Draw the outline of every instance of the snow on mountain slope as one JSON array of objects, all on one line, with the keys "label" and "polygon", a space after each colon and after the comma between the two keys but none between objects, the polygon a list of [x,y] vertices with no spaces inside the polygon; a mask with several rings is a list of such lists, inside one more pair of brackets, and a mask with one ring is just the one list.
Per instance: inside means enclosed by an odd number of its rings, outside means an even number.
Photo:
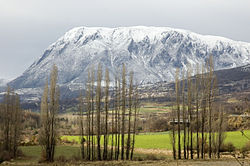
[{"label": "snow on mountain slope", "polygon": [[250,63],[250,44],[242,42],[235,41],[221,37],[200,35],[189,31],[169,28],[165,27],[152,27],[137,26],[133,27],[103,28],[105,27],[78,27],[69,31],[46,49],[41,57],[36,61],[19,77],[9,84],[16,89],[23,88],[34,88],[43,86],[45,81],[48,76],[53,64],[57,64],[59,71],[59,84],[73,89],[79,89],[79,85],[83,85],[87,78],[87,71],[93,66],[97,67],[98,63],[102,64],[104,68],[110,69],[110,76],[113,78],[118,69],[120,69],[123,63],[126,64],[127,68],[135,72],[135,78],[142,84],[163,81],[171,81],[174,79],[175,71],[177,67],[186,71],[188,64],[194,65],[204,63],[210,55],[214,56],[215,69],[225,69],[245,65]]}]

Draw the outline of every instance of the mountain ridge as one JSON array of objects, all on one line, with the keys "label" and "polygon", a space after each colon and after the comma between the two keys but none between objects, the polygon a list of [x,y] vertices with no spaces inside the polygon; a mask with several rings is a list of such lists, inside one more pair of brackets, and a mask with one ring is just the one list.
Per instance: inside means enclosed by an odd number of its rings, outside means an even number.
[{"label": "mountain ridge", "polygon": [[207,35],[202,35],[185,30],[165,27],[155,27],[135,26],[133,27],[120,27],[116,28],[96,27],[80,27],[74,28],[67,32],[55,42],[46,49],[41,57],[34,62],[22,75],[9,83],[14,89],[27,88],[31,88],[42,87],[49,74],[52,65],[57,64],[59,71],[59,85],[66,86],[73,90],[79,89],[79,86],[82,87],[86,81],[87,70],[100,63],[106,68],[110,70],[111,80],[124,62],[130,71],[133,70],[140,84],[151,83],[163,81],[173,81],[175,73],[175,68],[179,67],[180,69],[187,70],[188,63],[194,67],[197,63],[205,63],[209,55],[214,55],[215,69],[217,70],[231,68],[241,66],[250,63],[250,44],[245,42],[235,41],[222,37]]}]

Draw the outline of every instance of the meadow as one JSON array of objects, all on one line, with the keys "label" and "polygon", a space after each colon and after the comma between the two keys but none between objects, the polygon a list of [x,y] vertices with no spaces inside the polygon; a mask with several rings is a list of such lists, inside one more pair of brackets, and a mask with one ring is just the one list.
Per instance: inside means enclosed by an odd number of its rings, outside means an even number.
[{"label": "meadow", "polygon": [[[21,146],[20,148],[24,154],[26,156],[20,161],[27,161],[27,160],[31,162],[37,162],[39,159],[40,161],[42,149],[41,146]],[[60,156],[66,156],[67,158],[71,158],[73,156],[79,156],[80,152],[80,148],[77,146],[57,146],[55,152],[55,158],[58,158]]]},{"label": "meadow", "polygon": [[[168,152],[166,153],[168,154],[161,153],[171,150],[172,149],[170,141],[171,141],[169,132],[159,132],[157,133],[142,133],[138,135],[136,135],[136,142],[135,146],[138,151],[136,149],[135,153],[135,157],[138,158],[138,157],[143,158],[148,158],[147,156],[148,154],[151,158],[152,153],[155,153],[155,156],[159,159],[170,159],[170,156]],[[66,139],[73,142],[76,142],[76,144],[68,145],[60,145],[56,147],[55,154],[56,161],[58,157],[63,156],[68,159],[80,158],[79,137],[80,136],[62,136],[61,139]],[[17,160],[17,163],[24,164],[31,164],[36,165],[37,163],[41,158],[41,153],[42,151],[41,146],[35,145],[37,146],[21,146],[20,148],[24,154],[26,156],[22,158]],[[248,140],[244,137],[240,131],[234,131],[232,132],[226,132],[227,138],[226,136],[225,143],[231,142],[238,150],[246,144]],[[244,133],[249,137],[250,137],[250,130],[246,130]],[[220,165],[221,163],[217,164]]]},{"label": "meadow", "polygon": [[[169,132],[158,132],[156,133],[143,133],[136,135],[135,147],[137,148],[150,149],[164,149],[171,150],[172,148],[170,134]],[[225,132],[226,137],[225,142],[225,143],[229,143],[230,142],[238,149],[242,148],[248,141],[242,134],[240,131],[233,131],[229,132]],[[79,136],[62,136],[61,140],[66,138],[70,141],[74,141],[73,140],[79,143]],[[250,130],[245,130],[244,132],[249,138],[250,136]],[[182,136],[183,138],[183,133]]]}]

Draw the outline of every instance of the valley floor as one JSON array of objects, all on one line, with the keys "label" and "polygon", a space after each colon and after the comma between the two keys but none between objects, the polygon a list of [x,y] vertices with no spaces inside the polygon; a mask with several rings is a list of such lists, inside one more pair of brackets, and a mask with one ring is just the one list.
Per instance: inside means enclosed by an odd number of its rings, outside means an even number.
[{"label": "valley floor", "polygon": [[[209,166],[235,166],[240,165],[238,161],[228,152],[224,152],[221,159],[201,160],[196,159],[192,160],[181,160],[177,161],[172,159],[171,145],[167,143],[169,142],[169,137],[167,132],[165,133],[148,133],[140,135],[137,135],[137,142],[135,150],[134,159],[136,161],[96,161],[92,162],[86,161],[80,161],[80,153],[79,142],[77,144],[78,136],[64,136],[71,140],[75,139],[76,144],[63,144],[56,147],[55,156],[55,160],[57,161],[52,164],[39,163],[41,156],[41,146],[36,145],[34,146],[21,146],[20,148],[24,155],[24,156],[16,160],[9,162],[5,162],[0,165],[20,165],[18,166],[35,165],[41,166],[44,165],[63,165],[67,166],[74,165],[95,165],[99,166],[104,165],[118,165],[125,166],[130,165],[163,166],[181,165],[190,166],[202,166],[200,165]],[[245,140],[239,131],[233,132],[227,132],[227,138],[226,142],[233,142],[237,149],[239,149],[246,143]],[[250,153],[248,152],[245,159],[239,158],[237,159],[241,162],[245,161],[244,162],[244,166],[250,166]],[[248,136],[250,134],[250,130],[246,130],[245,132]],[[62,162],[62,157],[63,159],[64,162]]]},{"label": "valley floor", "polygon": [[[92,161],[94,162],[88,161],[84,161],[74,160],[74,157],[77,157],[77,154],[79,154],[79,146],[58,146],[56,152],[55,157],[56,161],[50,164],[48,163],[39,163],[41,156],[41,146],[26,146],[21,148],[25,156],[21,158],[0,164],[1,165],[6,165],[29,166],[62,166],[69,166],[74,165],[81,166],[85,165],[90,166],[131,166],[139,166],[143,165],[148,166],[173,166],[177,165],[184,166],[235,166],[239,165],[240,166],[239,162],[243,163],[244,161],[244,166],[250,166],[250,157],[248,154],[246,159],[238,158],[238,161],[229,154],[226,155],[224,154],[221,159],[210,159],[212,160],[207,159],[203,160],[199,159],[189,160],[173,160],[172,155],[170,150],[158,149],[148,149],[136,148],[135,151],[135,157],[134,157],[136,161]],[[63,155],[66,157],[64,161],[58,160],[58,158]]]}]

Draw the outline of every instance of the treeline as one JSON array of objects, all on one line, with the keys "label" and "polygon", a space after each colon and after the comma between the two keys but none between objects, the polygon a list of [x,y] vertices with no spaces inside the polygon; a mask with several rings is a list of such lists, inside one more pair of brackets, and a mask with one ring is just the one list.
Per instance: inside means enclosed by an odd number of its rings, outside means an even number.
[{"label": "treeline", "polygon": [[200,158],[204,159],[207,153],[209,158],[212,158],[212,156],[220,157],[220,151],[223,141],[225,137],[223,134],[224,127],[223,126],[223,108],[216,103],[216,97],[217,91],[216,84],[216,78],[214,74],[214,69],[212,56],[211,55],[206,65],[201,67],[201,73],[198,64],[196,70],[196,75],[191,78],[192,70],[189,66],[187,73],[182,72],[182,78],[180,81],[180,72],[178,68],[176,71],[175,85],[176,99],[176,104],[172,111],[172,135],[173,159],[194,159],[194,155],[196,155],[196,158]]},{"label": "treeline", "polygon": [[14,90],[9,87],[8,86],[7,91],[4,95],[3,101],[0,105],[0,162],[7,159],[8,161],[9,159],[18,157],[19,151],[18,146],[20,142],[21,130],[21,123],[22,117],[20,105],[20,101],[19,97],[14,91]]},{"label": "treeline", "polygon": [[81,151],[82,159],[89,160],[119,160],[117,159],[126,160],[132,160],[134,151],[136,128],[137,124],[138,108],[139,104],[137,87],[134,88],[133,84],[134,84],[133,72],[129,72],[129,80],[126,79],[127,72],[124,64],[121,73],[116,75],[113,82],[114,84],[111,92],[110,87],[110,78],[108,69],[105,70],[105,75],[103,80],[102,66],[99,64],[97,71],[95,72],[94,68],[88,71],[88,79],[86,85],[86,92],[84,97],[80,96],[79,113],[79,119],[81,138]]}]

